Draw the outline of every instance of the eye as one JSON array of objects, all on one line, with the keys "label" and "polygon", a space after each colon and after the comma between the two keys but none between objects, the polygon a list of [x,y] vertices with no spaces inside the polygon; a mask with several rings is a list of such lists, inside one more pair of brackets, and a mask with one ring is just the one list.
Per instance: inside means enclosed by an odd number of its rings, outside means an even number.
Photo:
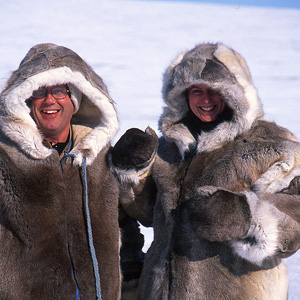
[{"label": "eye", "polygon": [[67,92],[66,88],[62,87],[56,87],[58,88],[53,88],[52,90],[52,94],[53,96],[62,97],[66,96]]},{"label": "eye", "polygon": [[36,90],[32,93],[32,97],[38,99],[44,98],[46,96],[47,92],[48,91],[44,88],[39,88],[41,89]]},{"label": "eye", "polygon": [[190,94],[199,95],[203,95],[203,93],[204,93],[202,89],[196,88],[194,88],[190,90]]}]

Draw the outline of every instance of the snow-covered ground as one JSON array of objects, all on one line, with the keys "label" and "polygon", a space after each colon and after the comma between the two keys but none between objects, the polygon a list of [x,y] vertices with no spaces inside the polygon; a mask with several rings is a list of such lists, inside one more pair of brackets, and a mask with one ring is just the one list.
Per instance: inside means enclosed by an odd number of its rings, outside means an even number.
[{"label": "snow-covered ground", "polygon": [[[191,47],[200,42],[216,42],[221,41],[239,51],[244,57],[249,65],[265,109],[267,119],[275,121],[291,130],[300,138],[299,108],[300,96],[300,9],[250,7],[242,6],[248,1],[237,1],[235,5],[205,4],[197,2],[129,1],[101,0],[62,0],[40,1],[30,0],[0,0],[0,34],[1,38],[0,57],[0,84],[2,88],[11,71],[17,68],[19,63],[31,46],[43,42],[52,42],[66,46],[74,50],[87,61],[104,80],[108,86],[111,94],[117,104],[121,126],[117,139],[127,128],[134,127],[145,128],[149,125],[157,131],[157,120],[162,111],[161,88],[162,73],[171,61],[178,53]],[[290,300],[300,300],[300,252],[286,260],[289,269],[290,285]],[[142,228],[146,238],[146,244],[144,249],[148,249],[152,236],[152,230]]]}]

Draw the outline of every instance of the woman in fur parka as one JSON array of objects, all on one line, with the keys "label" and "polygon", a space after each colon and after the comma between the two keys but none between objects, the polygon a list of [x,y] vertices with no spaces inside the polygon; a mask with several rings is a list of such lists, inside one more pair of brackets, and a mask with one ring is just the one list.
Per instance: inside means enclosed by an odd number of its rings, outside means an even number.
[{"label": "woman in fur parka", "polygon": [[[159,127],[162,133],[156,154],[157,137],[149,127],[145,132],[135,129],[128,130],[115,146],[111,157],[115,171],[124,189],[123,208],[146,226],[154,226],[154,240],[147,253],[138,290],[138,300],[210,300],[214,299],[239,300],[280,300],[287,299],[288,283],[287,271],[282,259],[295,253],[300,248],[300,198],[297,194],[297,178],[289,185],[293,178],[299,174],[300,145],[291,132],[273,123],[263,120],[262,106],[245,61],[237,52],[220,43],[212,44],[201,44],[177,57],[164,74],[163,95],[166,106],[159,121]],[[200,103],[192,98],[201,95],[215,99]]]},{"label": "woman in fur parka", "polygon": [[[74,52],[67,48],[53,44],[40,44],[31,48],[17,70],[12,74],[0,96],[0,258],[0,299],[6,300],[27,299],[92,299],[115,300],[120,299],[121,287],[121,278],[119,254],[120,244],[120,233],[118,221],[118,182],[111,173],[107,160],[110,143],[118,128],[118,121],[114,104],[101,78]],[[41,87],[49,87],[58,85],[67,85],[74,109],[68,141],[69,148],[66,156],[61,155],[44,140],[44,136],[37,126],[31,114],[30,101],[32,94]],[[59,114],[59,110],[53,111],[48,110],[47,114]]]}]

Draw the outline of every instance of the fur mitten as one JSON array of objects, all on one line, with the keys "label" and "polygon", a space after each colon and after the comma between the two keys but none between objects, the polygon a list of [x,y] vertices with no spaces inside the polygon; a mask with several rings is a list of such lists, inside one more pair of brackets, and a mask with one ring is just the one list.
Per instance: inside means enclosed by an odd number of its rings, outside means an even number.
[{"label": "fur mitten", "polygon": [[214,187],[207,186],[199,189],[196,197],[190,199],[182,203],[182,212],[185,218],[188,218],[192,228],[199,237],[212,241],[228,241],[245,236],[250,226],[251,218],[251,212],[245,195],[229,191]]},{"label": "fur mitten", "polygon": [[154,130],[148,127],[144,132],[136,128],[132,128],[126,131],[124,135],[121,137],[112,150],[111,155],[111,159],[113,166],[122,169],[134,169],[138,170],[143,169],[148,166],[152,159],[155,155],[157,150],[158,144],[158,138]]}]

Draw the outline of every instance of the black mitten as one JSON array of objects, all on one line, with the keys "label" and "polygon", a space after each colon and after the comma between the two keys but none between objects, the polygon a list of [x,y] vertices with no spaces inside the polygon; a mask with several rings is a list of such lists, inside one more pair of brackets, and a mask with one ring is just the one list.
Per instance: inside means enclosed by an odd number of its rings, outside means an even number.
[{"label": "black mitten", "polygon": [[149,127],[144,131],[134,128],[127,130],[123,136],[121,137],[112,150],[111,155],[113,165],[119,168],[124,169],[142,169],[146,167],[150,162],[156,153],[158,145],[158,138],[154,130]]},{"label": "black mitten", "polygon": [[251,218],[251,214],[249,206],[246,200],[246,196],[242,194],[236,193],[213,187],[202,187],[197,194],[197,197],[189,199],[182,204],[182,209],[183,217],[188,218],[192,228],[197,235],[210,241],[228,241],[236,238],[240,238],[247,234],[250,224]]}]

